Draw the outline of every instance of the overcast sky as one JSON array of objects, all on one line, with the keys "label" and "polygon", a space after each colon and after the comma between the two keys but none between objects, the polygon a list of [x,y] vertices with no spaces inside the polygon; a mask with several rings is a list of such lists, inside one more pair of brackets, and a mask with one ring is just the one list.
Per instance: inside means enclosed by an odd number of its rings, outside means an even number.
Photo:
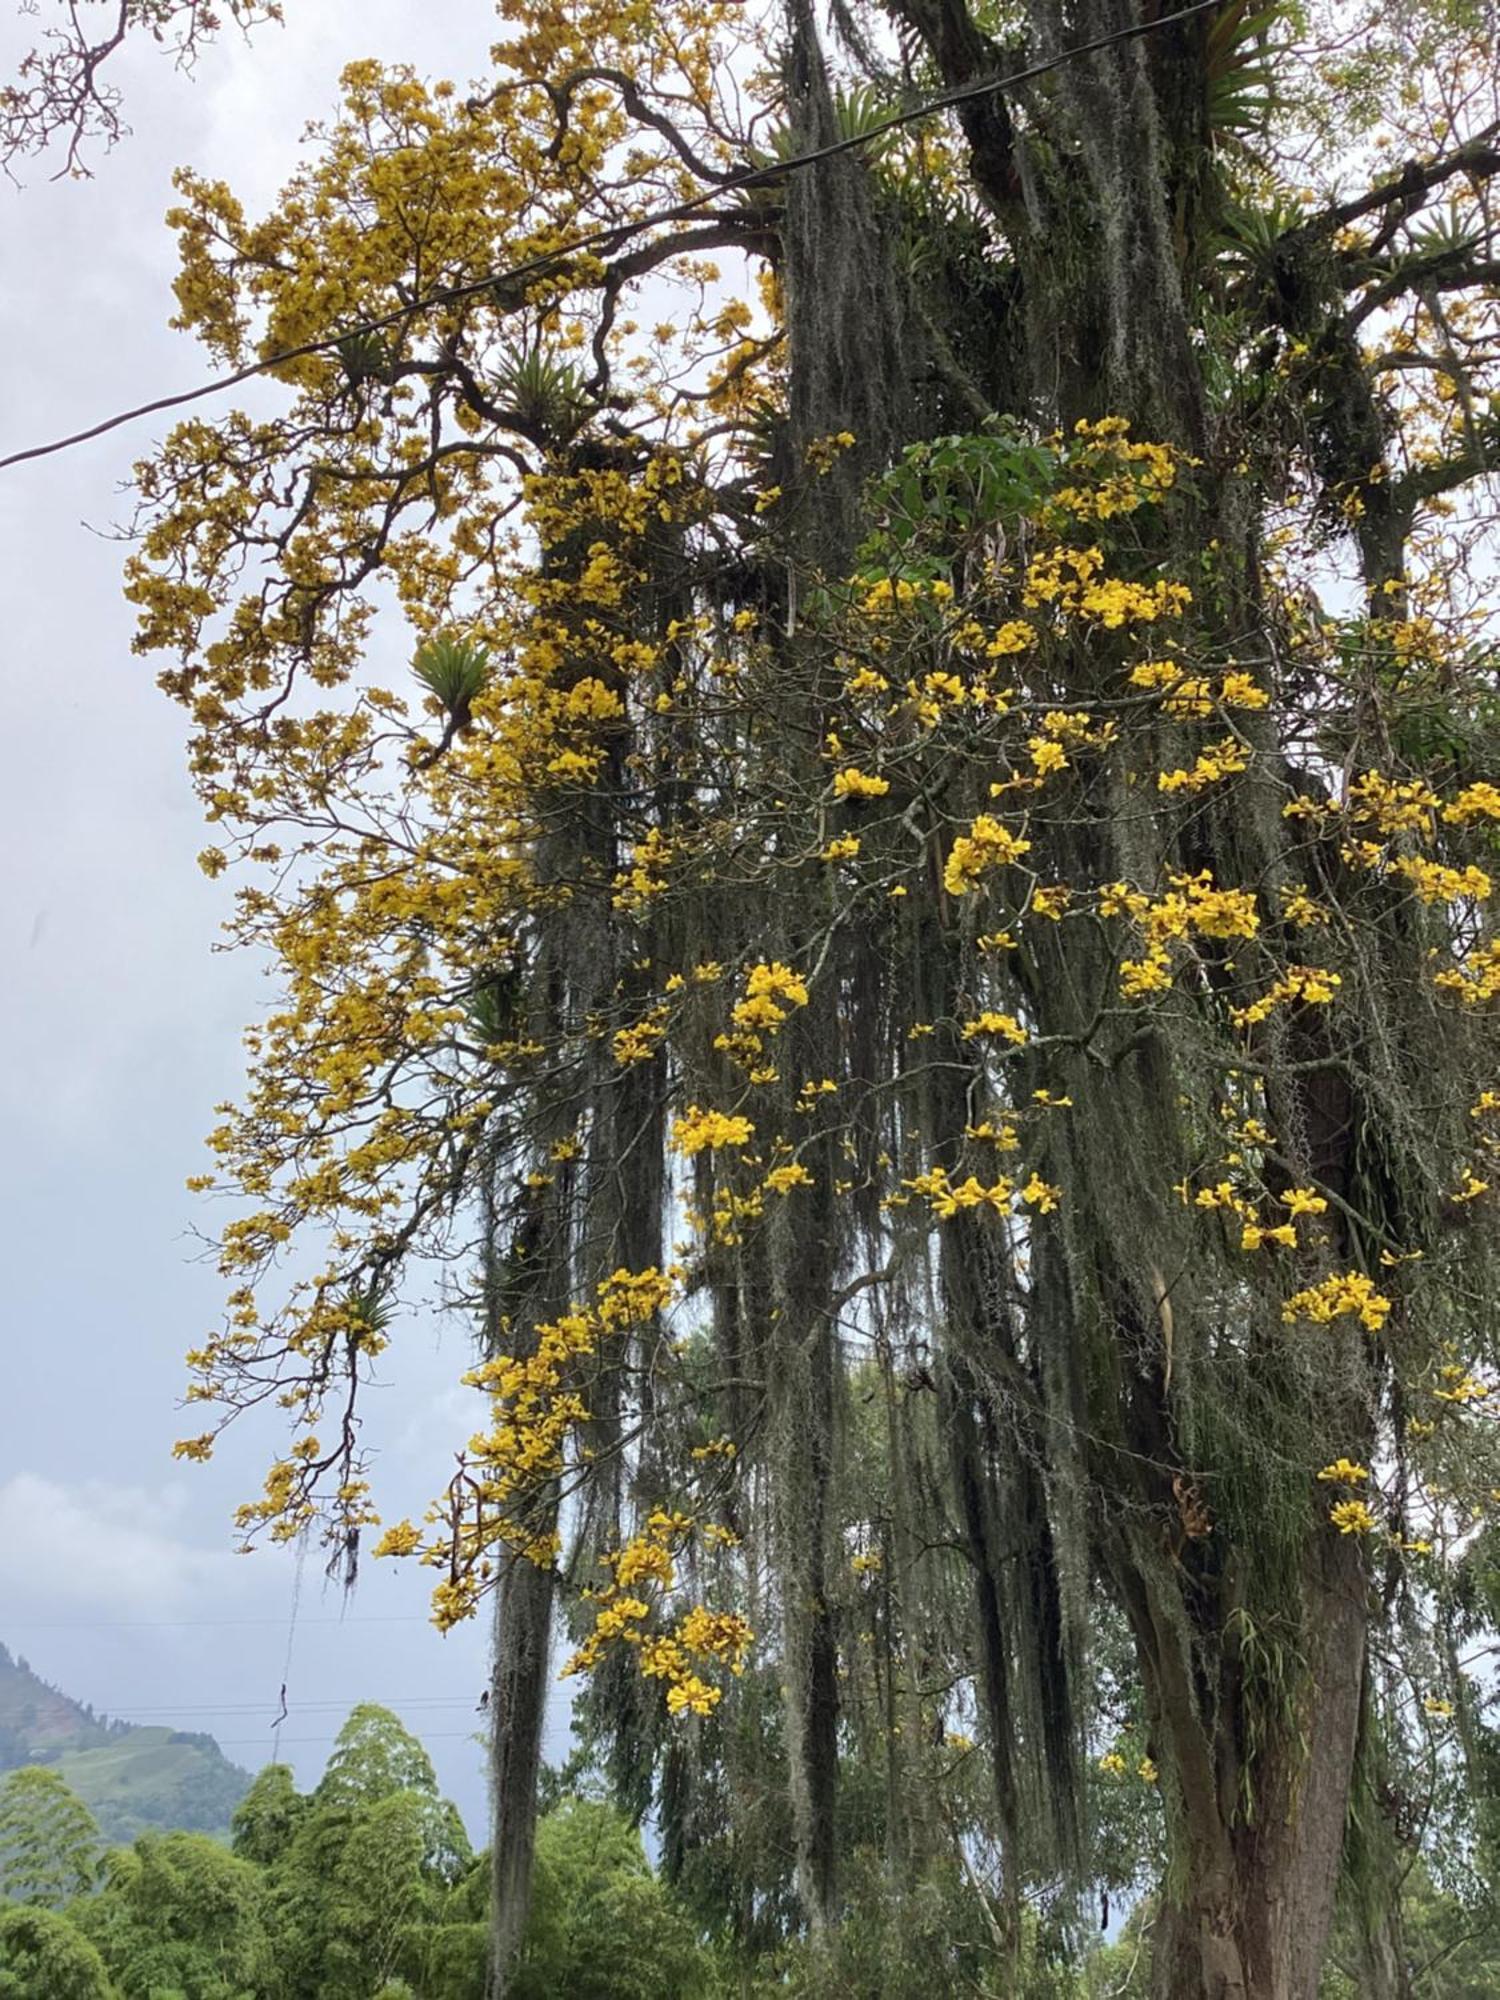
[{"label": "overcast sky", "polygon": [[[357,1699],[389,1702],[422,1736],[477,1838],[486,1818],[475,1702],[486,1678],[487,1634],[478,1625],[441,1639],[427,1623],[424,1572],[369,1563],[352,1603],[324,1590],[315,1553],[308,1560],[293,1633],[294,1561],[284,1552],[232,1555],[229,1509],[258,1489],[271,1432],[234,1432],[208,1469],[173,1465],[183,1353],[218,1318],[221,1284],[191,1239],[214,1218],[182,1185],[200,1167],[213,1104],[239,1091],[241,1028],[270,998],[254,962],[214,951],[230,889],[204,880],[194,862],[205,838],[183,770],[181,717],[130,650],[131,618],[120,592],[121,547],[102,537],[127,510],[119,490],[132,461],[162,433],[149,423],[0,477],[0,1235],[0,1638],[67,1692],[115,1715],[214,1732],[230,1756],[253,1768],[266,1759],[283,1677],[291,1706],[281,1751],[311,1785],[344,1712]],[[307,123],[333,109],[341,64],[371,54],[465,81],[482,73],[495,25],[487,0],[287,0],[288,26],[212,49],[189,81],[147,46],[116,63],[134,132],[86,181],[49,184],[45,163],[0,195],[6,281],[0,300],[0,456],[203,377],[196,347],[169,329],[174,245],[162,222],[178,163],[227,180],[253,213],[271,205]],[[405,1321],[399,1377],[369,1406],[387,1515],[421,1510],[474,1421],[473,1394],[454,1387],[467,1355],[461,1327]],[[0,17],[0,75],[33,26]]]}]

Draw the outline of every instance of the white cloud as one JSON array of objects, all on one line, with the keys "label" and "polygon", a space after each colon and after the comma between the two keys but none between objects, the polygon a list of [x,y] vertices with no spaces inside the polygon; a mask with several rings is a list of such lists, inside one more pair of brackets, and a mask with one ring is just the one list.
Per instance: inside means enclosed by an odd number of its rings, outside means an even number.
[{"label": "white cloud", "polygon": [[71,1486],[27,1471],[0,1482],[0,1601],[54,1609],[85,1608],[99,1617],[162,1618],[241,1592],[249,1579],[244,1561],[229,1552],[195,1548],[180,1530],[190,1508],[187,1492],[175,1486],[156,1491],[90,1479]]}]

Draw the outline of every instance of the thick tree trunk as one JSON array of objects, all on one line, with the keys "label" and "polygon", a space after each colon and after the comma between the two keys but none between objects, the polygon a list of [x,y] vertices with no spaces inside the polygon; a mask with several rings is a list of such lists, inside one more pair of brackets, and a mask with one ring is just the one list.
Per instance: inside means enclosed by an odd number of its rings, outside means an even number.
[{"label": "thick tree trunk", "polygon": [[[1281,1715],[1263,1717],[1253,1765],[1230,1756],[1226,1729],[1207,1734],[1183,1678],[1161,1663],[1154,1678],[1158,1723],[1169,1741],[1180,1780],[1167,1808],[1180,1879],[1168,1884],[1154,1934],[1153,1987],[1154,2000],[1315,2000],[1333,1915],[1363,1699],[1367,1586],[1359,1549],[1331,1530],[1319,1533],[1309,1553],[1303,1605],[1310,1651],[1302,1674]],[[1224,1707],[1232,1708],[1233,1666],[1225,1675]]]}]

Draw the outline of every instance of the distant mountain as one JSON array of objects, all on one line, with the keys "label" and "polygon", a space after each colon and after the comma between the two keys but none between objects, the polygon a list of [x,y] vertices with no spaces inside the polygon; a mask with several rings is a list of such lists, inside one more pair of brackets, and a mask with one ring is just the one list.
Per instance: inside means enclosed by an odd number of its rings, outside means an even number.
[{"label": "distant mountain", "polygon": [[15,1657],[0,1643],[0,1772],[33,1763],[54,1765],[92,1809],[107,1843],[124,1844],[143,1831],[180,1829],[225,1833],[235,1808],[251,1783],[250,1774],[227,1760],[211,1735],[140,1726],[100,1716],[39,1678],[23,1658]]}]

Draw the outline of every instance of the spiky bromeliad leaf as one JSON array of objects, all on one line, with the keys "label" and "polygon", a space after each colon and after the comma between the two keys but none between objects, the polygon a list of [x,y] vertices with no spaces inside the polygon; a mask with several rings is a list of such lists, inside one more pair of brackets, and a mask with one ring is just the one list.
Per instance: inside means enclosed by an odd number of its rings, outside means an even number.
[{"label": "spiky bromeliad leaf", "polygon": [[465,1012],[472,1027],[489,1045],[504,1042],[515,1033],[520,995],[520,983],[516,969],[508,967],[496,971],[475,987],[464,998]]},{"label": "spiky bromeliad leaf", "polygon": [[1208,123],[1216,143],[1246,150],[1250,141],[1268,127],[1276,98],[1276,49],[1272,37],[1286,10],[1279,4],[1257,7],[1252,0],[1233,0],[1209,29],[1206,69]]},{"label": "spiky bromeliad leaf", "polygon": [[580,368],[534,349],[511,356],[500,366],[495,385],[508,405],[524,422],[544,432],[565,438],[575,433],[590,412],[585,376]]},{"label": "spiky bromeliad leaf", "polygon": [[395,1318],[395,1306],[391,1299],[371,1286],[351,1289],[345,1301],[345,1309],[352,1329],[362,1335],[382,1335],[388,1328]]},{"label": "spiky bromeliad leaf", "polygon": [[413,672],[436,699],[446,713],[456,718],[466,718],[473,702],[489,681],[492,669],[491,655],[487,647],[474,639],[449,635],[439,635],[421,645],[413,661]]},{"label": "spiky bromeliad leaf", "polygon": [[391,365],[391,356],[386,342],[378,333],[362,330],[346,334],[336,342],[335,350],[349,378],[351,386],[357,387],[367,381],[384,379]]}]

